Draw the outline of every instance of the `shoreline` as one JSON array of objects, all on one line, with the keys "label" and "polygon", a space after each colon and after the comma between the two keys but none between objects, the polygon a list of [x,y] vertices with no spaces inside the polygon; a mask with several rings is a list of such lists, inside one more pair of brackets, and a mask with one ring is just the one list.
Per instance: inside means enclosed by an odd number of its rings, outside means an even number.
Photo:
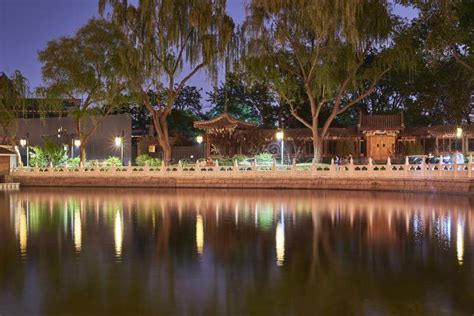
[{"label": "shoreline", "polygon": [[82,177],[40,176],[13,175],[13,181],[20,183],[20,187],[50,187],[131,188],[157,188],[180,189],[200,188],[249,189],[277,189],[300,190],[335,190],[368,191],[408,192],[431,193],[443,193],[469,195],[474,195],[474,179],[425,178],[421,179],[411,178],[391,178],[385,177],[351,178],[339,177],[335,178],[323,177],[294,176],[288,177],[281,176],[249,177],[218,177],[198,176],[188,177],[178,176],[162,177],[142,176],[138,177],[134,176],[117,175],[105,177],[88,175]]}]

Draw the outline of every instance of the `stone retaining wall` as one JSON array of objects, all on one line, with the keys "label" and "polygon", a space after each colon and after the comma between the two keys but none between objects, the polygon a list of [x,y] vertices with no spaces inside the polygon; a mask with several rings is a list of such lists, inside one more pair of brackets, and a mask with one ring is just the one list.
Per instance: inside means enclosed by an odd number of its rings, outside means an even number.
[{"label": "stone retaining wall", "polygon": [[124,176],[102,177],[87,176],[83,177],[25,176],[14,176],[14,182],[18,182],[25,187],[121,187],[166,188],[222,188],[295,189],[319,189],[342,190],[359,190],[394,191],[417,192],[450,193],[474,195],[474,180],[468,179],[406,179],[374,178],[358,179],[350,178],[290,177],[194,177],[128,177]]}]

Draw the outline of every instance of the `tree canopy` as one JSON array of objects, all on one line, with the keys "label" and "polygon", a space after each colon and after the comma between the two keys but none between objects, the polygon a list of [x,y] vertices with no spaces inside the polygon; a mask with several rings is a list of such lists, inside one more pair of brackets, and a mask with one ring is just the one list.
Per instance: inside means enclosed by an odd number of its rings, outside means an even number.
[{"label": "tree canopy", "polygon": [[[102,14],[108,5],[111,9],[111,20],[127,34],[128,44],[122,51],[124,72],[130,83],[130,88],[140,96],[146,108],[152,115],[153,123],[157,133],[158,142],[163,151],[163,160],[166,165],[171,157],[171,149],[167,119],[175,105],[176,99],[187,82],[198,72],[205,69],[212,78],[216,76],[219,63],[224,60],[226,54],[232,43],[234,25],[232,20],[226,13],[226,0],[220,0],[148,0],[140,1],[136,6],[129,3],[125,0],[99,0],[99,10]],[[161,86],[166,88],[167,95],[165,104],[154,105],[148,96],[147,91],[159,91]]]},{"label": "tree canopy", "polygon": [[[121,60],[118,53],[124,42],[124,36],[113,24],[101,19],[92,19],[72,37],[62,37],[56,40],[50,41],[45,49],[39,53],[39,59],[43,63],[42,74],[46,87],[39,89],[40,93],[54,99],[61,100],[67,99],[73,101],[74,106],[68,109],[69,114],[73,117],[76,123],[76,130],[81,142],[81,162],[85,161],[85,149],[90,137],[101,123],[105,116],[111,113],[115,107],[123,102],[125,85],[119,71]],[[59,102],[58,106],[63,108],[63,103]]]},{"label": "tree canopy", "polygon": [[[243,27],[241,44],[242,53],[246,58],[247,69],[258,76],[269,80],[281,99],[289,105],[292,115],[305,126],[312,130],[315,161],[320,159],[322,141],[334,119],[362,100],[374,91],[377,81],[390,70],[392,63],[400,57],[396,49],[395,19],[391,14],[390,5],[385,1],[349,1],[315,0],[289,1],[253,0],[248,5],[248,15]],[[311,118],[305,118],[300,114],[293,97],[303,87],[309,103]],[[320,126],[320,115],[325,109],[329,109],[329,116]],[[351,96],[350,92],[364,86],[368,81],[370,85],[359,94]]]}]

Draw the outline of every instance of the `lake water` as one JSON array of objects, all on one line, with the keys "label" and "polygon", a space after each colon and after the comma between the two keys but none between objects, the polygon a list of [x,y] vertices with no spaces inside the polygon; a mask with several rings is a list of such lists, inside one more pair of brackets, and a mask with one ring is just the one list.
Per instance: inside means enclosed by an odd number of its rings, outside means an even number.
[{"label": "lake water", "polygon": [[16,193],[0,193],[0,315],[322,315],[472,315],[474,311],[474,197],[461,196],[360,192],[236,190],[179,190],[26,189]]}]

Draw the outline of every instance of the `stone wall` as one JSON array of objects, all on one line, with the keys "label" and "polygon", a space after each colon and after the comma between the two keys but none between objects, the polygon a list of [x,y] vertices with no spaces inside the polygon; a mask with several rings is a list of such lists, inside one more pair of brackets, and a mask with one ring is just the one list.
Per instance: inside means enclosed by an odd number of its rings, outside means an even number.
[{"label": "stone wall", "polygon": [[25,187],[31,186],[44,187],[120,187],[165,188],[238,188],[279,189],[319,189],[342,190],[363,190],[416,192],[439,193],[450,193],[474,195],[474,180],[470,179],[403,179],[381,178],[332,178],[310,177],[213,177],[206,176],[200,177],[181,177],[177,176],[163,177],[150,177],[144,176],[136,177],[120,176],[122,175],[103,177],[97,176],[71,177],[15,175],[13,180]]}]

